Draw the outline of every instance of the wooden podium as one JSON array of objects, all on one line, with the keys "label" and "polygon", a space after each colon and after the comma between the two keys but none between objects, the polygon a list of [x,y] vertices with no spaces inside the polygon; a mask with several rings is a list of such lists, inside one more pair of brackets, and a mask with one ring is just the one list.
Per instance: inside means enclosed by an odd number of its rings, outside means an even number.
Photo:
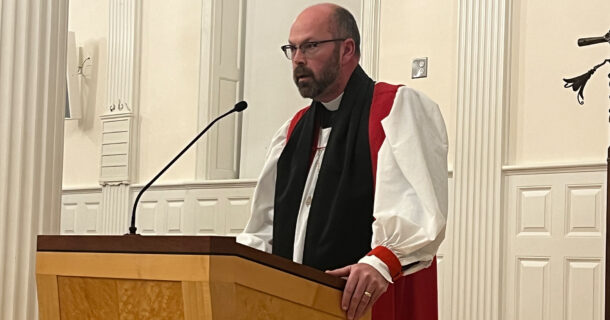
[{"label": "wooden podium", "polygon": [[[341,296],[345,281],[306,266],[238,244],[233,237],[161,236],[126,235],[122,236],[38,236],[36,271],[40,319],[241,319],[345,319],[345,314],[340,308]],[[370,313],[363,319],[370,319]]]}]

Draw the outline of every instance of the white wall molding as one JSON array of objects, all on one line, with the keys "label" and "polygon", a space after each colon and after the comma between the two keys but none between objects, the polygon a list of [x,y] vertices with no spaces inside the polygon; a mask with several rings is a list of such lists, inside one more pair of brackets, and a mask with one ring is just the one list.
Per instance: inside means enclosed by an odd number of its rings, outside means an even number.
[{"label": "white wall molding", "polygon": [[141,24],[141,16],[142,0],[110,0],[109,7],[110,15],[109,27],[108,66],[107,113],[120,113],[133,112],[137,114],[138,103],[139,99],[139,80]]},{"label": "white wall molding", "polygon": [[532,170],[519,175],[510,175],[505,178],[506,193],[505,208],[505,219],[504,283],[501,295],[504,303],[503,319],[602,319],[603,311],[604,248],[605,220],[606,170],[551,172],[542,167],[537,173]]},{"label": "white wall molding", "polygon": [[63,157],[64,112],[66,92],[66,59],[68,4],[67,0],[41,1],[0,0],[0,244],[0,319],[37,319],[35,268],[36,234],[58,234],[60,225],[60,203]]},{"label": "white wall molding", "polygon": [[130,184],[132,180],[135,164],[131,160],[136,157],[133,153],[133,145],[136,139],[133,139],[134,117],[133,113],[111,113],[100,116],[102,123],[102,129],[100,169],[100,184],[104,186],[109,185]]},{"label": "white wall molding", "polygon": [[105,114],[101,116],[102,126],[102,137],[100,169],[100,183],[102,187],[101,214],[102,225],[95,231],[107,234],[119,234],[124,233],[123,224],[129,218],[128,214],[130,206],[129,184],[137,178],[139,129],[138,123],[139,115],[139,89],[140,75],[142,12],[142,0],[110,0],[109,7],[110,14],[108,42],[108,83],[107,102],[108,106]]},{"label": "white wall molding", "polygon": [[80,194],[87,193],[101,193],[102,189],[100,186],[82,186],[80,187],[72,186],[70,187],[64,187],[62,190],[62,195]]},{"label": "white wall molding", "polygon": [[[210,88],[211,80],[212,46],[212,40],[214,28],[213,23],[214,1],[201,1],[202,6],[201,17],[201,24],[200,28],[201,32],[200,39],[199,81],[198,100],[198,130],[202,130],[212,119],[210,118],[209,109],[212,93]],[[209,162],[207,158],[208,150],[208,143],[206,138],[199,140],[196,145],[196,180],[206,180],[206,172]]]},{"label": "white wall molding", "polygon": [[459,4],[458,83],[456,156],[454,171],[454,213],[449,222],[452,245],[449,261],[452,267],[451,288],[451,311],[447,317],[453,319],[500,319],[500,260],[501,223],[503,127],[504,106],[503,102],[505,43],[505,28],[507,5],[506,1],[480,0],[462,0]]},{"label": "white wall molding", "polygon": [[[237,188],[253,188],[256,186],[257,180],[251,179],[229,179],[225,180],[212,180],[193,182],[178,183],[174,183],[156,184],[150,187],[149,190],[165,190],[188,189],[214,189]],[[138,191],[142,189],[146,184],[133,184],[132,187],[134,191]]]},{"label": "white wall molding", "polygon": [[[179,184],[165,184],[152,186],[142,197],[137,209],[136,225],[140,234],[220,235],[235,235],[243,230],[250,215],[251,199],[256,184],[256,180],[222,180]],[[108,197],[116,199],[127,193],[129,198],[122,200],[130,204],[144,185],[132,186],[121,185],[101,188],[87,187],[80,189],[72,188],[63,192],[61,234],[123,234],[128,231],[130,212],[116,205],[105,209],[115,211],[115,215],[101,215],[102,206],[111,206],[116,200],[108,201]],[[117,188],[127,188],[121,191]]]},{"label": "white wall molding", "polygon": [[101,209],[102,211],[102,225],[96,230],[100,230],[103,234],[122,234],[126,233],[125,228],[129,221],[131,210],[130,187],[126,184],[109,185],[111,184],[103,186],[102,191]]},{"label": "white wall molding", "polygon": [[[243,94],[245,43],[245,26],[246,0],[213,0],[202,2],[201,29],[200,77],[198,111],[198,129],[203,130],[211,120],[230,110],[235,103],[243,99]],[[197,145],[196,180],[211,179],[230,179],[239,177],[241,141],[241,112],[228,117],[213,127],[207,134],[204,141],[199,141]]]},{"label": "white wall molding", "polygon": [[514,175],[537,174],[547,173],[552,174],[587,172],[593,172],[606,171],[607,165],[603,162],[594,162],[590,163],[560,163],[546,164],[524,165],[515,165],[503,166],[502,169],[505,175],[510,176]]},{"label": "white wall molding", "polygon": [[61,234],[103,234],[102,226],[104,225],[101,207],[102,203],[102,188],[97,189],[81,190],[78,192],[68,193],[64,192],[62,196],[61,223]]},{"label": "white wall molding", "polygon": [[381,4],[381,0],[362,0],[361,7],[361,15],[360,19],[361,23],[361,59],[360,63],[369,76],[373,79],[378,79],[379,60],[380,24]]}]

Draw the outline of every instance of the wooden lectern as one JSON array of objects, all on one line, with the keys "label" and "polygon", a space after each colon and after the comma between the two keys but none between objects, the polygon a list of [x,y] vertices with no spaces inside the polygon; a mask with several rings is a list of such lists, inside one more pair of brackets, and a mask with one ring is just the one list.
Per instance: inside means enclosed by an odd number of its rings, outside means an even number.
[{"label": "wooden lectern", "polygon": [[[161,236],[126,235],[122,236],[38,236],[36,270],[40,319],[232,319],[345,319],[345,313],[340,308],[341,296],[345,281],[306,266],[238,244],[233,237]],[[370,319],[370,313],[363,319]]]}]

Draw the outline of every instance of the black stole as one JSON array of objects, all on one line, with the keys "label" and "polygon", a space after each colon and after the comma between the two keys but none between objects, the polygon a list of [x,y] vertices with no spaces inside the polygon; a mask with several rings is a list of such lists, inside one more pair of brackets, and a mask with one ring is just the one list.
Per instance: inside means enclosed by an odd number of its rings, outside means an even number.
[{"label": "black stole", "polygon": [[[329,270],[355,263],[371,250],[373,211],[373,179],[369,139],[369,113],[373,95],[374,83],[359,65],[352,74],[347,85],[338,110],[333,112],[332,129],[321,166],[311,205],[307,226],[303,258],[303,264],[322,270]],[[309,169],[309,161],[313,144],[319,128],[318,122],[324,107],[321,103],[315,101],[296,125],[278,161],[275,194],[272,253],[292,260],[297,217]]]}]

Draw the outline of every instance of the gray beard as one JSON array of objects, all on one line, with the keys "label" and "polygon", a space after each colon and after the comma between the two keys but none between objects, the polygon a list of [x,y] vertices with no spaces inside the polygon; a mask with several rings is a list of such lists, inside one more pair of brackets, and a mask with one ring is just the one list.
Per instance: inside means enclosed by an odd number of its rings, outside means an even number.
[{"label": "gray beard", "polygon": [[[296,85],[302,97],[307,98],[315,98],[321,95],[337,78],[339,74],[338,55],[340,50],[335,50],[333,53],[333,57],[325,66],[319,78],[314,75],[313,72],[305,67],[302,67],[311,77],[309,82],[300,82],[296,79],[294,79]],[[296,73],[299,67],[292,73]]]},{"label": "gray beard", "polygon": [[337,73],[329,70],[325,70],[320,79],[316,79],[314,75],[309,82],[296,82],[297,87],[302,97],[307,98],[313,98],[317,97],[323,93],[336,79]]}]

